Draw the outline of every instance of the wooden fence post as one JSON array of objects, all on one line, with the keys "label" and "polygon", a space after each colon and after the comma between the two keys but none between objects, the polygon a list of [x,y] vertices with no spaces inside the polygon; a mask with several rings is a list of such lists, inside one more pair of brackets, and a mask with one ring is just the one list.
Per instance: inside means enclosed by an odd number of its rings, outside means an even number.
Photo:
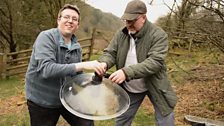
[{"label": "wooden fence post", "polygon": [[93,49],[95,37],[96,28],[94,28],[92,34],[91,45],[90,50],[89,59],[87,60],[90,60],[90,58],[93,53]]},{"label": "wooden fence post", "polygon": [[6,71],[7,65],[6,67],[7,63],[6,65],[7,59],[7,55],[4,53],[0,53],[0,77],[3,79],[7,78],[6,77]]},{"label": "wooden fence post", "polygon": [[193,39],[191,38],[189,38],[189,45],[188,50],[190,53],[192,48],[193,44],[192,46],[193,42]]},{"label": "wooden fence post", "polygon": [[3,53],[0,53],[0,78],[2,78],[3,66]]}]

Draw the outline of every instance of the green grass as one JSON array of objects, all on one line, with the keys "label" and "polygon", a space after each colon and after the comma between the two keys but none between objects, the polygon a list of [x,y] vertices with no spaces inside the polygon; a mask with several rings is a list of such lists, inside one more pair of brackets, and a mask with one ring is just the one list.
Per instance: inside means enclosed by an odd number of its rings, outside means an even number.
[{"label": "green grass", "polygon": [[[205,64],[216,64],[220,62],[223,57],[221,52],[218,51],[212,52],[209,50],[205,48],[206,49],[200,49],[200,51],[198,50],[189,52],[188,50],[184,50],[182,49],[176,50],[174,54],[171,53],[167,56],[166,61],[168,69],[169,70],[168,73],[170,79],[173,84],[177,84],[178,85],[186,83],[187,79],[185,78],[192,76],[193,78],[194,74],[193,72],[192,74],[192,69],[202,65]],[[173,52],[175,51],[170,51]],[[170,72],[171,71],[173,72]]]},{"label": "green grass", "polygon": [[18,77],[13,77],[9,79],[4,79],[0,80],[0,99],[2,99],[18,94],[19,92],[23,92],[24,88],[24,84],[20,81]]},{"label": "green grass", "polygon": [[155,125],[154,122],[155,124],[154,115],[148,112],[149,110],[146,109],[141,106],[136,115],[133,123],[133,126],[153,126]]},{"label": "green grass", "polygon": [[[150,114],[149,114],[148,110],[147,110],[141,106],[136,115],[133,121],[132,126],[153,126],[154,124],[154,115]],[[110,119],[110,120],[99,121],[95,121],[96,126],[113,126],[115,125],[115,121],[114,119]]]},{"label": "green grass", "polygon": [[[24,85],[18,77],[12,77],[9,79],[1,79],[0,82],[0,106],[6,100],[14,96],[21,95],[21,93],[24,93]],[[0,126],[29,126],[29,118],[27,110],[22,109],[21,111],[20,109],[18,113],[14,112],[16,113],[11,112],[7,114],[3,113],[0,113]],[[12,103],[8,103],[8,105],[12,105]],[[3,111],[1,108],[0,111]],[[6,111],[5,109],[4,111]],[[16,105],[15,106],[16,108]]]},{"label": "green grass", "polygon": [[100,120],[96,121],[95,122],[95,126],[114,126],[115,124],[115,120],[114,119],[110,119],[108,120],[102,120],[98,121]]},{"label": "green grass", "polygon": [[31,125],[29,123],[29,116],[27,112],[22,112],[18,114],[11,114],[3,116],[0,116],[0,125],[3,126],[27,126]]}]

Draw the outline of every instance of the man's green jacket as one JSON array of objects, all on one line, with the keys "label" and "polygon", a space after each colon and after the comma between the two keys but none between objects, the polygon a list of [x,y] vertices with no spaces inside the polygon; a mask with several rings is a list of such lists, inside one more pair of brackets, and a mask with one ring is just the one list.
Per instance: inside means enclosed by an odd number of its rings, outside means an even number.
[{"label": "man's green jacket", "polygon": [[116,65],[116,69],[122,69],[126,75],[127,81],[134,79],[144,78],[145,83],[152,98],[158,108],[164,116],[168,114],[173,110],[175,106],[177,101],[177,97],[171,86],[169,81],[167,77],[165,61],[164,60],[168,52],[168,43],[167,34],[160,28],[148,21],[146,21],[142,29],[135,35],[136,39],[136,52],[137,56],[138,64],[131,65],[127,67],[124,67],[127,53],[129,49],[129,44],[130,36],[126,27],[118,31],[113,38],[109,45],[104,51],[104,53],[99,59],[100,62],[107,62],[108,69]]}]

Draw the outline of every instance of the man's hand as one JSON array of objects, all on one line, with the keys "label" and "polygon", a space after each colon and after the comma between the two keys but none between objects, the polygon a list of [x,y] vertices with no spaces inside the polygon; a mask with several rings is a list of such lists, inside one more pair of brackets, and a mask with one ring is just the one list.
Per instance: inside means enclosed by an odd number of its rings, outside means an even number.
[{"label": "man's hand", "polygon": [[124,70],[119,69],[121,70],[118,70],[111,74],[109,78],[112,82],[119,84],[120,84],[126,80],[126,77],[123,71]]},{"label": "man's hand", "polygon": [[102,62],[100,63],[102,67],[106,70],[107,70],[107,64],[104,62]]},{"label": "man's hand", "polygon": [[105,69],[103,64],[95,60],[94,61],[90,61],[84,62],[76,63],[76,69],[77,71],[88,70],[95,70],[93,71],[97,72],[98,75],[101,75],[107,70]]}]

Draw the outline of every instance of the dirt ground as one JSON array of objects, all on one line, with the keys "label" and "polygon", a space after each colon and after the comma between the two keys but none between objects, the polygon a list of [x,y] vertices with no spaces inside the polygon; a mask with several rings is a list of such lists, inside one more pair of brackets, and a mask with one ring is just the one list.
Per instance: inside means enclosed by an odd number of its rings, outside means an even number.
[{"label": "dirt ground", "polygon": [[[218,120],[224,121],[224,65],[208,64],[210,65],[203,65],[193,68],[190,72],[194,73],[193,76],[185,76],[186,82],[182,84],[174,84],[173,86],[177,93],[179,100],[177,105],[175,109],[175,121],[176,125],[189,125],[184,122],[184,115],[191,115]],[[26,105],[23,92],[22,92],[16,96],[12,97],[8,99],[0,100],[0,116],[12,113],[17,114],[24,111],[27,111]],[[143,104],[143,106],[148,114],[153,112],[152,106],[147,98],[146,98]]]},{"label": "dirt ground", "polygon": [[[190,125],[185,122],[184,121],[184,116],[189,115],[197,116],[210,119],[224,121],[224,65],[220,65],[208,64],[210,65],[206,65],[195,67],[197,68],[192,69],[191,73],[194,73],[192,77],[191,75],[185,77],[186,81],[186,83],[173,86],[176,91],[177,94],[179,99],[177,105],[175,109],[175,124],[181,126],[186,125]],[[144,106],[150,110],[150,112],[154,112],[150,103],[147,98],[144,103]]]}]

